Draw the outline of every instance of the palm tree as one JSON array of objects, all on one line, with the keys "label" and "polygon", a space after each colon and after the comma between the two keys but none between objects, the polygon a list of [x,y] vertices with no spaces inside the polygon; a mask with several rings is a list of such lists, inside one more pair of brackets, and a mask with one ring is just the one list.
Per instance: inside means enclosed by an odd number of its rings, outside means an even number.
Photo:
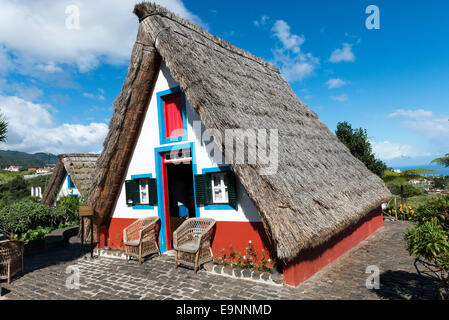
[{"label": "palm tree", "polygon": [[7,138],[6,136],[8,125],[8,124],[5,119],[3,115],[0,112],[0,142],[5,142]]},{"label": "palm tree", "polygon": [[435,163],[439,165],[442,165],[446,167],[449,167],[449,153],[448,153],[443,157],[437,158],[431,161],[431,163]]}]

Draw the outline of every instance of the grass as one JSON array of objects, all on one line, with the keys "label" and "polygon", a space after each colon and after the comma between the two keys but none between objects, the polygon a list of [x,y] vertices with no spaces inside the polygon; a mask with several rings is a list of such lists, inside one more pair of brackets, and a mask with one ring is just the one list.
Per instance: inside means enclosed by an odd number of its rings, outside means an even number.
[{"label": "grass", "polygon": [[[411,206],[414,208],[416,208],[420,205],[428,200],[432,197],[434,197],[434,196],[427,194],[422,194],[424,195],[419,195],[408,198],[405,199],[405,205],[408,206],[410,205]],[[401,200],[399,195],[394,195],[394,196],[396,199],[398,207],[401,201]],[[394,203],[394,202],[393,198],[390,203]]]},{"label": "grass", "polygon": [[19,176],[23,176],[28,174],[28,172],[26,171],[12,172],[4,170],[0,170],[0,181],[9,181]]}]

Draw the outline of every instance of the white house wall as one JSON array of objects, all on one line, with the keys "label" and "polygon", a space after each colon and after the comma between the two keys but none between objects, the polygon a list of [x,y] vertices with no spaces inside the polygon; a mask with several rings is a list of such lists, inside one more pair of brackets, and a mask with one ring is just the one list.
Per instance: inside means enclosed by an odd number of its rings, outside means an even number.
[{"label": "white house wall", "polygon": [[73,189],[69,189],[67,174],[65,174],[63,181],[63,182],[60,187],[56,200],[61,199],[59,198],[65,197],[69,195],[79,195],[79,192],[77,188]]},{"label": "white house wall", "polygon": [[[160,147],[159,138],[159,129],[157,103],[157,93],[172,88],[177,87],[178,83],[172,78],[168,69],[163,62],[155,87],[135,149],[126,176],[126,180],[130,180],[132,175],[151,174],[153,178],[161,178],[156,176],[155,153],[155,148]],[[218,221],[238,221],[243,222],[247,221],[256,222],[260,222],[261,220],[256,208],[244,189],[241,184],[237,180],[237,185],[238,203],[237,210],[206,210],[201,205],[199,208],[200,216],[213,218]],[[201,174],[203,168],[213,168],[218,167],[217,163],[207,153],[206,146],[201,144],[201,137],[196,137],[193,127],[193,121],[200,121],[199,116],[190,106],[188,100],[186,103],[187,127],[188,140],[177,143],[164,144],[164,146],[189,143],[193,142],[195,146],[197,171],[196,174]],[[136,219],[145,217],[158,215],[158,207],[156,206],[152,209],[135,209],[126,205],[126,199],[125,186],[123,183],[113,214],[112,218],[121,218]]]}]

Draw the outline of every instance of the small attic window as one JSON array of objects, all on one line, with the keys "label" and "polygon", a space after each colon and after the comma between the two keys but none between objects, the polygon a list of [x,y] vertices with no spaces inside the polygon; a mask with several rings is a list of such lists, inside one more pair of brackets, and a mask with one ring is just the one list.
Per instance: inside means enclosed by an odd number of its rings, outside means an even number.
[{"label": "small attic window", "polygon": [[159,130],[160,136],[160,143],[162,144],[187,140],[187,127],[186,110],[185,97],[179,86],[178,87],[157,93],[158,101]]}]

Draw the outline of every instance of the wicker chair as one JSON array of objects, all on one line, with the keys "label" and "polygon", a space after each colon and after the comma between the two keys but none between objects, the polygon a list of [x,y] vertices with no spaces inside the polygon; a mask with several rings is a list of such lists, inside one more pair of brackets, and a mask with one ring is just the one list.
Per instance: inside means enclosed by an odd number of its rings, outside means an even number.
[{"label": "wicker chair", "polygon": [[17,240],[5,240],[0,242],[0,279],[7,279],[9,285],[12,277],[20,270],[23,276],[24,270],[23,258],[24,248],[24,242]]},{"label": "wicker chair", "polygon": [[176,251],[175,268],[177,268],[179,264],[182,264],[194,268],[195,274],[201,265],[205,263],[213,260],[213,256],[210,243],[211,232],[215,224],[215,220],[208,218],[190,218],[181,224],[173,233],[173,246]]},{"label": "wicker chair", "polygon": [[130,256],[138,258],[141,265],[142,261],[142,258],[146,256],[157,252],[160,256],[160,251],[157,242],[156,227],[159,217],[149,217],[138,220],[127,227],[123,231],[123,238],[125,249],[126,258],[127,262]]}]

